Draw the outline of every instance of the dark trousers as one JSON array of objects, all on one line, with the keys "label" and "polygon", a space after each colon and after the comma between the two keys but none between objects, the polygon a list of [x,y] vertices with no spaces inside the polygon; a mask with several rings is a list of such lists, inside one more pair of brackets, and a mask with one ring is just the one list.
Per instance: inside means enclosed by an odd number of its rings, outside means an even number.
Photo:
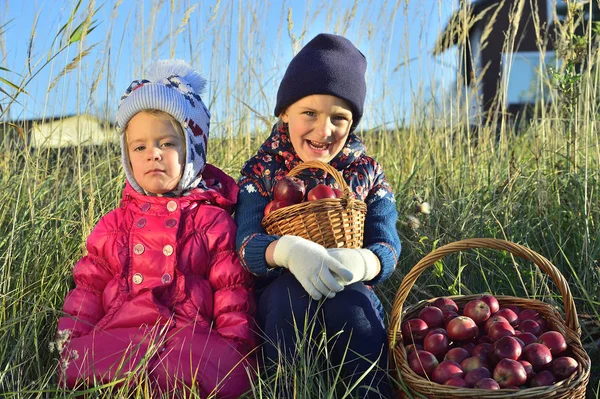
[{"label": "dark trousers", "polygon": [[349,385],[363,377],[355,393],[361,398],[392,398],[392,393],[387,379],[388,349],[386,333],[381,317],[374,303],[374,293],[362,283],[356,283],[348,286],[333,298],[314,302],[291,273],[284,273],[270,284],[261,295],[259,301],[257,318],[265,338],[264,355],[266,365],[276,364],[284,353],[287,360],[293,361],[297,347],[297,339],[305,339],[307,334],[315,340],[322,336],[324,331],[328,342],[330,362],[334,365],[340,365]]}]

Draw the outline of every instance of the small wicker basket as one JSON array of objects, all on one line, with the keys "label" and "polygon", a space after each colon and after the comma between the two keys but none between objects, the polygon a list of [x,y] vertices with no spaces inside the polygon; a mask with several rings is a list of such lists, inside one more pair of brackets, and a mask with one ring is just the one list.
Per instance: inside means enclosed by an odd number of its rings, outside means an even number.
[{"label": "small wicker basket", "polygon": [[[403,390],[399,393],[399,398],[459,399],[498,399],[502,398],[537,399],[574,399],[585,398],[587,384],[590,377],[591,362],[581,343],[580,336],[581,332],[574,302],[565,278],[552,263],[542,256],[521,245],[498,239],[468,239],[445,245],[431,252],[418,262],[404,278],[398,291],[392,308],[390,326],[388,333],[392,361]],[[424,270],[445,256],[456,252],[475,248],[486,248],[506,251],[514,255],[531,261],[552,278],[562,297],[565,310],[565,320],[555,308],[550,305],[538,300],[507,296],[496,296],[501,306],[512,305],[534,309],[547,320],[549,328],[560,332],[565,336],[568,346],[569,355],[579,362],[579,369],[569,379],[558,382],[554,385],[516,390],[505,389],[497,390],[487,390],[440,385],[418,375],[408,366],[407,353],[402,341],[401,324],[402,320],[417,317],[418,312],[434,300],[422,301],[403,310],[403,305],[413,285]],[[460,307],[479,296],[477,294],[467,296],[450,296]]]},{"label": "small wicker basket", "polygon": [[279,209],[267,215],[262,221],[262,225],[268,234],[279,235],[296,235],[320,244],[327,248],[361,248],[363,243],[364,225],[367,208],[365,202],[354,199],[347,184],[340,173],[330,165],[319,161],[310,161],[302,163],[295,167],[289,172],[288,176],[294,176],[303,170],[311,168],[321,169],[333,176],[342,191],[342,198],[330,198],[304,202]]}]

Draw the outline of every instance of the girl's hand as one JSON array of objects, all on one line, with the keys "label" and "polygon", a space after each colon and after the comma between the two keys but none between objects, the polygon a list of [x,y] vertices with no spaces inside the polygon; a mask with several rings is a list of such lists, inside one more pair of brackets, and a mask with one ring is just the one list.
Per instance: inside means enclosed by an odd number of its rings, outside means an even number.
[{"label": "girl's hand", "polygon": [[346,271],[351,272],[353,278],[347,279],[333,270],[330,270],[334,273],[334,278],[343,285],[347,285],[361,281],[367,281],[371,280],[377,276],[381,269],[379,258],[370,250],[362,248],[355,249],[345,248],[329,248],[327,251],[329,255],[341,263]]},{"label": "girl's hand", "polygon": [[343,285],[337,281],[333,273],[344,280],[352,280],[353,276],[351,272],[335,259],[328,254],[328,250],[321,245],[297,236],[293,236],[285,235],[277,240],[273,253],[273,259],[275,264],[289,269],[307,292],[313,299],[318,300],[324,296],[328,298],[334,297],[336,293],[343,290]]}]

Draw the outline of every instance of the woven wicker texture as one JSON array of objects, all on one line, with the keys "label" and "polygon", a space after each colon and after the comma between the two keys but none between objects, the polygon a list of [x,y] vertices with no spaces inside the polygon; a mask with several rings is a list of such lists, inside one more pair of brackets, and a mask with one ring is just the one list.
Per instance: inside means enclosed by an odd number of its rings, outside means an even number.
[{"label": "woven wicker texture", "polygon": [[340,173],[330,165],[319,161],[312,161],[299,164],[289,172],[288,176],[295,176],[303,170],[312,168],[321,169],[333,176],[342,191],[342,197],[333,199],[322,199],[304,202],[279,209],[267,215],[262,221],[262,226],[268,234],[277,235],[292,235],[299,236],[320,244],[327,248],[361,248],[363,243],[364,223],[367,209],[366,204],[362,201],[354,199],[347,184]]},{"label": "woven wicker texture", "polygon": [[[463,240],[448,244],[433,251],[416,264],[404,278],[398,291],[393,305],[388,335],[391,356],[396,375],[402,382],[406,390],[399,392],[399,398],[409,398],[407,391],[415,398],[444,399],[490,399],[511,398],[530,399],[547,398],[572,399],[585,398],[586,387],[590,377],[591,362],[581,343],[580,337],[581,333],[574,301],[565,279],[552,263],[542,256],[524,246],[503,240],[482,238]],[[514,305],[535,310],[547,320],[548,329],[557,330],[565,336],[568,346],[567,353],[579,363],[579,370],[568,379],[551,386],[530,388],[519,390],[487,390],[455,387],[437,384],[416,374],[408,365],[406,350],[402,342],[401,321],[417,317],[419,311],[435,299],[422,301],[403,310],[403,306],[411,289],[419,276],[430,266],[447,255],[460,251],[478,248],[485,248],[503,250],[534,263],[542,271],[550,276],[561,294],[564,305],[565,320],[554,307],[541,301],[508,296],[496,296],[501,306]],[[450,296],[460,307],[480,295]]]}]

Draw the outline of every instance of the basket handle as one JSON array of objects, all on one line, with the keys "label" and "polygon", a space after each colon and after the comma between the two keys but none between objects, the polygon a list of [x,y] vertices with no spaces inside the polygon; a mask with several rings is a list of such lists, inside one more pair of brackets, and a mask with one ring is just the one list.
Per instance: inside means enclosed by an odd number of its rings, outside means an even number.
[{"label": "basket handle", "polygon": [[419,276],[430,266],[447,255],[460,251],[477,248],[483,248],[503,250],[522,258],[531,261],[552,278],[561,294],[564,303],[566,324],[569,327],[579,335],[581,333],[574,301],[567,282],[562,274],[551,262],[541,255],[524,246],[500,239],[486,238],[475,238],[462,240],[445,245],[431,252],[421,259],[405,276],[395,297],[390,320],[391,341],[391,347],[395,347],[397,340],[396,335],[401,323],[402,307],[411,289]]},{"label": "basket handle", "polygon": [[351,195],[350,189],[348,185],[339,171],[329,164],[319,161],[308,161],[299,164],[289,171],[288,176],[295,176],[305,169],[315,168],[323,170],[334,177],[335,180],[341,188],[343,194],[343,198],[349,198]]}]

